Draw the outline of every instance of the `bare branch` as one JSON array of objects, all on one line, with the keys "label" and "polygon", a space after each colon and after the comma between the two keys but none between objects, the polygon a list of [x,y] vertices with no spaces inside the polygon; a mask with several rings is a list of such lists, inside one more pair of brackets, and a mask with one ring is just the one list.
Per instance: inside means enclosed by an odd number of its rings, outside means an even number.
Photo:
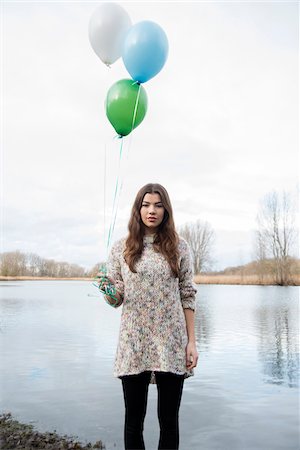
[{"label": "bare branch", "polygon": [[211,226],[208,222],[203,222],[199,220],[194,223],[189,223],[184,225],[179,229],[179,233],[182,237],[186,239],[190,246],[193,258],[194,266],[194,270],[195,274],[202,272],[210,269],[212,263],[212,259],[211,255],[213,242],[215,237],[215,233]]}]

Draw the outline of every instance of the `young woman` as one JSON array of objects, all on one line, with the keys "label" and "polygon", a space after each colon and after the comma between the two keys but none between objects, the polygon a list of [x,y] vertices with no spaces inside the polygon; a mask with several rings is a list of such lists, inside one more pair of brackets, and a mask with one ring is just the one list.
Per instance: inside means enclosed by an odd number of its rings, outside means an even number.
[{"label": "young woman", "polygon": [[[159,184],[147,184],[138,191],[133,207],[128,227],[129,233],[127,237],[116,242],[112,248],[108,263],[107,279],[116,287],[117,306],[123,305],[118,344],[115,358],[114,375],[122,380],[125,408],[125,423],[124,432],[125,450],[145,449],[143,437],[144,420],[146,413],[149,383],[156,384],[158,392],[158,416],[160,427],[160,435],[158,449],[170,449],[175,450],[179,448],[179,433],[178,418],[184,379],[193,375],[193,368],[197,366],[198,355],[196,347],[194,327],[195,298],[196,290],[193,283],[193,267],[189,247],[186,241],[176,233],[169,196],[165,188]],[[107,296],[107,301],[112,302],[111,298]]]}]

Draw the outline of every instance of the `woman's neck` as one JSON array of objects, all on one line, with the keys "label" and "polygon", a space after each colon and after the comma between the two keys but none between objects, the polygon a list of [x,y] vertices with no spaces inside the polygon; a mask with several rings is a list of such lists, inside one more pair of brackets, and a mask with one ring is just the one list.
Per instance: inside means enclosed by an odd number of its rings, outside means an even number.
[{"label": "woman's neck", "polygon": [[145,236],[152,236],[156,234],[156,230],[145,230]]}]

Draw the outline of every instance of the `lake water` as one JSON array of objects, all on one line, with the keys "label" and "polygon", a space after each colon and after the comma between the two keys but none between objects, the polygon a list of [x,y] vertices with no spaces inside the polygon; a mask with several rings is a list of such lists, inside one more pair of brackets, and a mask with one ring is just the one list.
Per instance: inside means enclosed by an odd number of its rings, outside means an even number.
[{"label": "lake water", "polygon": [[[180,413],[180,450],[299,450],[299,287],[200,285],[197,296],[196,332],[199,360],[194,376],[185,380]],[[114,357],[118,336],[121,308],[115,309],[107,304],[90,282],[76,281],[26,281],[1,283],[0,328],[1,372],[0,376],[1,398],[1,412],[10,411],[18,420],[32,423],[38,429],[76,436],[83,442],[102,439],[108,450],[123,450],[124,409],[121,381],[112,375]],[[157,414],[157,385],[150,385],[144,435],[147,450],[157,449],[159,433]]]}]

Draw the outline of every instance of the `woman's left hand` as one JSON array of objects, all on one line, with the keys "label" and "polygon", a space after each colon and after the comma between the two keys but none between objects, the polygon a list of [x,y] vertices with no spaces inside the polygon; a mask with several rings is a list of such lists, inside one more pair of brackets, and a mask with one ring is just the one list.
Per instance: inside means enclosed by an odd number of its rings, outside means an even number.
[{"label": "woman's left hand", "polygon": [[192,342],[190,342],[187,344],[186,351],[186,366],[188,370],[191,370],[192,368],[197,366],[198,356],[197,347],[196,349],[196,344]]}]

